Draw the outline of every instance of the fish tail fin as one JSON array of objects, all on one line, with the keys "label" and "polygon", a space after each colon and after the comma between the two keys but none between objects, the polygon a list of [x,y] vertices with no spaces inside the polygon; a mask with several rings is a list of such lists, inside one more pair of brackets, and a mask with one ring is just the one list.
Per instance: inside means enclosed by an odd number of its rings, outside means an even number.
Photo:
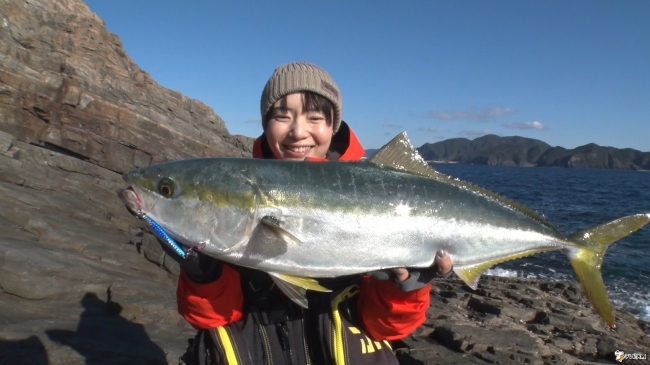
[{"label": "fish tail fin", "polygon": [[576,245],[564,250],[568,257],[590,301],[598,313],[610,327],[614,327],[614,319],[610,304],[600,270],[606,250],[614,242],[634,232],[650,222],[650,214],[639,214],[621,218],[577,232],[567,238]]}]

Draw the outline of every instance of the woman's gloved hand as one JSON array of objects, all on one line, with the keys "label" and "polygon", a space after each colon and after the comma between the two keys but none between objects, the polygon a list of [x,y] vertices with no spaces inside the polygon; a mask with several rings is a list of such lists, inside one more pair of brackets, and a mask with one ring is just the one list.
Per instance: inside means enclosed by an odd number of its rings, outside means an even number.
[{"label": "woman's gloved hand", "polygon": [[222,262],[218,260],[194,250],[187,250],[187,257],[184,259],[166,244],[159,241],[163,250],[166,254],[177,262],[178,262],[181,268],[193,282],[201,284],[206,284],[214,281],[220,278],[223,266]]},{"label": "woman's gloved hand", "polygon": [[401,290],[407,292],[420,289],[427,285],[436,277],[442,277],[446,278],[452,273],[453,265],[451,259],[444,250],[439,250],[436,254],[434,263],[431,267],[420,269],[414,269],[398,268],[387,270],[381,270],[368,273],[373,277],[380,280],[389,280],[395,282]]}]

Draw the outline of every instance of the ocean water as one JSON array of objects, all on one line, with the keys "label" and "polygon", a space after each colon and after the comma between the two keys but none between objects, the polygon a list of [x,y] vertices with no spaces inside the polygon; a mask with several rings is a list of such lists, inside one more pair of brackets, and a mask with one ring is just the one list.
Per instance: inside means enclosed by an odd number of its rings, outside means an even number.
[{"label": "ocean water", "polygon": [[[524,204],[554,224],[566,235],[582,229],[628,215],[640,213],[650,213],[650,171],[585,170],[562,168],[537,168],[448,164],[432,164],[434,168],[441,172],[481,186]],[[603,262],[602,273],[610,299],[614,306],[625,310],[642,320],[650,322],[650,227],[647,226],[610,246]],[[578,280],[567,258],[561,251],[552,251],[500,264],[488,270],[486,274],[490,275],[551,280]]]}]

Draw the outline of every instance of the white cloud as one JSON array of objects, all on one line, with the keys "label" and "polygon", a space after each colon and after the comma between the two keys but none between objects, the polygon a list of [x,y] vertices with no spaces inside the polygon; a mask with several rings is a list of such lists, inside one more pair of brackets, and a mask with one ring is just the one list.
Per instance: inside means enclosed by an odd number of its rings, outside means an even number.
[{"label": "white cloud", "polygon": [[260,124],[262,123],[261,119],[257,118],[259,119],[251,119],[245,122],[248,124]]},{"label": "white cloud", "polygon": [[538,121],[532,121],[534,122],[516,123],[508,123],[503,125],[504,127],[514,129],[529,129],[544,130],[548,129],[545,125]]},{"label": "white cloud", "polygon": [[417,130],[417,131],[424,132],[434,133],[438,132],[438,129],[434,127],[419,127]]},{"label": "white cloud", "polygon": [[494,106],[488,110],[488,113],[489,117],[498,117],[506,115],[512,114],[516,111],[515,110],[511,108],[503,108],[499,106]]},{"label": "white cloud", "polygon": [[469,110],[463,110],[443,111],[433,110],[428,112],[428,117],[435,119],[447,121],[460,120],[474,120],[483,121],[515,113],[514,108],[506,108],[499,106],[495,106],[488,108],[480,108],[474,107]]}]

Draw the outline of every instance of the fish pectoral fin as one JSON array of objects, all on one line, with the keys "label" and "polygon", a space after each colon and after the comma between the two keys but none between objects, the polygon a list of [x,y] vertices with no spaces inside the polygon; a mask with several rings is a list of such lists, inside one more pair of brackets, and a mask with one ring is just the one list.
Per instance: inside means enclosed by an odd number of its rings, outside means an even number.
[{"label": "fish pectoral fin", "polygon": [[270,216],[266,216],[261,219],[261,223],[266,227],[271,229],[275,234],[281,238],[286,242],[290,242],[299,245],[303,244],[299,239],[289,232],[280,226],[280,222],[277,218]]},{"label": "fish pectoral fin", "polygon": [[272,272],[269,272],[269,274],[276,284],[288,298],[303,308],[307,308],[308,306],[306,295],[307,290],[312,290],[322,292],[330,292],[332,291],[320,285],[315,279]]}]

